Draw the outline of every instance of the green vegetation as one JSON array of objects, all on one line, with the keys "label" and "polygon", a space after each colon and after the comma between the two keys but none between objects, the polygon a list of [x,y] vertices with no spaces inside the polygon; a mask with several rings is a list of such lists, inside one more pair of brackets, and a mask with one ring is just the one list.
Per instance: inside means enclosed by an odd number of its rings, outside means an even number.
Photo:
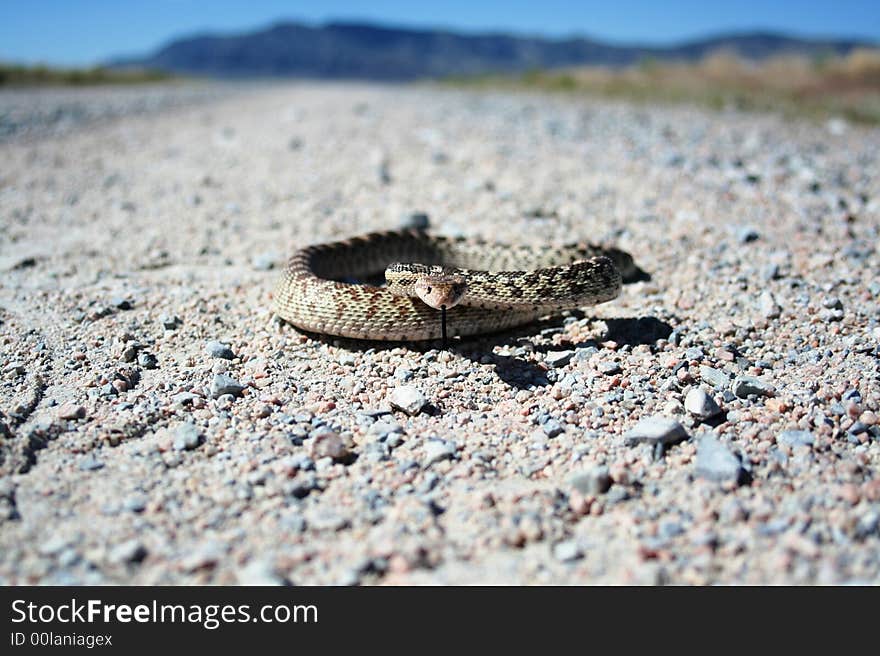
[{"label": "green vegetation", "polygon": [[475,87],[518,89],[580,94],[590,94],[645,103],[693,103],[717,109],[732,108],[756,111],[777,111],[793,116],[805,116],[821,119],[838,116],[857,123],[880,124],[880,50],[856,50],[844,58],[826,53],[812,59],[801,56],[781,56],[758,62],[749,62],[726,52],[716,52],[696,63],[666,62],[648,59],[628,68],[582,67],[559,70],[532,71],[516,76],[487,76],[450,79],[451,84]]},{"label": "green vegetation", "polygon": [[103,67],[95,67],[84,69],[64,69],[52,68],[42,65],[29,66],[0,63],[0,87],[20,86],[75,86],[113,84],[131,84],[161,81],[171,79],[170,75],[161,71],[144,69],[130,70],[116,70]]}]

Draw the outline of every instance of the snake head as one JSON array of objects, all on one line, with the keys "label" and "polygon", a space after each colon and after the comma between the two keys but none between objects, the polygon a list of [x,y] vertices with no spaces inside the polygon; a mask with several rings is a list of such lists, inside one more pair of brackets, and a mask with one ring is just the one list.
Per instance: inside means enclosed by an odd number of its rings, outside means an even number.
[{"label": "snake head", "polygon": [[419,278],[414,285],[414,290],[416,294],[424,303],[433,308],[438,309],[444,308],[449,309],[458,304],[467,292],[467,284],[462,278],[451,276],[430,275]]}]

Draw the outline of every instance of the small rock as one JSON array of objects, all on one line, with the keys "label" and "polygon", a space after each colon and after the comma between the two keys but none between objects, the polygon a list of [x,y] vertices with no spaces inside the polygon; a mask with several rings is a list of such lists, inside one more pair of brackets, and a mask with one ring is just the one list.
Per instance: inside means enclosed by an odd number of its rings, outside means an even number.
[{"label": "small rock", "polygon": [[164,314],[160,316],[159,320],[165,330],[176,330],[183,323],[181,319],[176,315]]},{"label": "small rock", "polygon": [[814,436],[809,431],[799,430],[787,430],[781,432],[776,438],[777,443],[793,448],[803,446],[811,448],[814,444],[815,440]]},{"label": "small rock", "polygon": [[643,419],[634,427],[624,435],[624,442],[626,446],[633,446],[640,443],[657,444],[674,444],[688,438],[687,432],[679,422],[670,418],[656,415]]},{"label": "small rock", "polygon": [[423,212],[413,212],[404,216],[400,223],[400,227],[403,229],[425,230],[429,228],[430,223],[428,214]]},{"label": "small rock", "polygon": [[548,438],[553,438],[564,432],[564,429],[560,422],[554,419],[549,419],[541,424],[541,428]]},{"label": "small rock", "polygon": [[109,561],[119,564],[139,563],[145,559],[148,554],[148,551],[139,540],[135,538],[124,542],[114,547],[109,553]]},{"label": "small rock", "polygon": [[606,492],[610,489],[612,482],[608,467],[602,466],[598,466],[593,468],[578,472],[571,476],[569,480],[569,485],[585,496],[597,496]]},{"label": "small rock", "polygon": [[611,361],[607,361],[605,362],[601,362],[598,367],[599,371],[604,375],[614,375],[620,373],[622,369],[619,364],[619,363]]},{"label": "small rock", "polygon": [[781,309],[772,293],[766,290],[761,293],[758,301],[760,313],[766,318],[771,319],[778,318],[781,314]]},{"label": "small rock", "polygon": [[704,365],[700,365],[699,370],[700,377],[705,382],[715,388],[724,389],[730,385],[730,378],[723,371]]},{"label": "small rock", "polygon": [[685,409],[697,418],[703,421],[716,416],[721,413],[721,409],[715,400],[706,391],[699,387],[695,387],[690,390],[686,396],[684,404]]},{"label": "small rock", "polygon": [[86,415],[86,408],[72,403],[68,403],[59,407],[57,414],[58,418],[64,420],[72,420],[83,419]]},{"label": "small rock", "polygon": [[350,454],[341,437],[336,433],[332,431],[325,431],[314,437],[312,445],[312,457],[316,460],[323,458],[328,457],[337,462],[347,459]]},{"label": "small rock", "polygon": [[136,493],[128,497],[123,502],[123,507],[130,512],[138,513],[143,512],[146,508],[148,501],[147,497],[144,494]]},{"label": "small rock", "polygon": [[215,358],[231,360],[235,358],[235,355],[229,345],[215,340],[207,342],[206,349],[210,357]]},{"label": "small rock", "polygon": [[735,379],[732,386],[732,390],[735,395],[740,398],[746,398],[750,395],[765,396],[771,397],[775,394],[775,390],[772,385],[755,377],[749,376],[742,376]]},{"label": "small rock", "polygon": [[759,239],[760,235],[756,228],[749,226],[743,226],[737,232],[737,238],[739,242],[744,244],[753,242]]},{"label": "small rock", "polygon": [[238,381],[227,375],[223,374],[218,374],[213,377],[211,388],[211,394],[212,398],[217,399],[226,394],[237,396],[245,389],[245,386],[240,384]]},{"label": "small rock", "polygon": [[745,481],[745,472],[738,457],[714,437],[710,435],[706,435],[699,440],[697,448],[696,467],[697,475],[708,480],[725,483],[726,482],[739,484]]},{"label": "small rock", "polygon": [[93,456],[90,455],[85,457],[80,460],[78,466],[79,470],[84,471],[95,471],[100,469],[104,467],[104,464],[98,460]]},{"label": "small rock", "polygon": [[120,310],[126,311],[134,308],[133,304],[130,300],[123,297],[116,297],[111,300],[111,305]]},{"label": "small rock", "polygon": [[457,448],[454,443],[443,440],[435,439],[431,439],[426,442],[425,447],[425,457],[424,468],[438,462],[451,459],[456,455]]},{"label": "small rock", "polygon": [[137,356],[138,365],[145,369],[151,370],[157,368],[158,364],[156,356],[151,353],[147,352],[142,352]]},{"label": "small rock", "polygon": [[428,402],[422,392],[415,387],[410,385],[404,385],[394,389],[390,397],[390,402],[391,406],[400,410],[411,416],[418,414]]},{"label": "small rock", "polygon": [[574,350],[562,350],[560,351],[548,351],[545,356],[545,362],[552,367],[562,367],[570,361],[574,354]]},{"label": "small rock", "polygon": [[583,553],[576,540],[566,540],[555,544],[553,548],[553,555],[555,559],[561,562],[569,562],[577,560],[583,557]]},{"label": "small rock", "polygon": [[194,424],[187,422],[179,424],[175,431],[175,435],[172,446],[174,450],[179,451],[196,449],[199,446],[201,437],[199,430]]}]

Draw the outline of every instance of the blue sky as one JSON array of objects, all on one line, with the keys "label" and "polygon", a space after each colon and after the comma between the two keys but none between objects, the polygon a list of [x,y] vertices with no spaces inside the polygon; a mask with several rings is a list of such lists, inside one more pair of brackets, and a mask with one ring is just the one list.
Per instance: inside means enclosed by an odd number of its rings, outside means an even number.
[{"label": "blue sky", "polygon": [[579,34],[620,42],[648,42],[662,44],[722,31],[766,28],[810,36],[854,36],[880,41],[880,0],[728,0],[720,3],[709,0],[587,0],[581,2],[554,0],[453,0],[423,4],[408,0],[376,0],[356,2],[345,0],[305,0],[298,2],[267,0],[0,0],[0,60],[75,65],[96,63],[116,55],[147,53],[176,36],[205,31],[233,32],[261,27],[283,18],[317,23],[334,18],[360,18],[400,25],[449,27],[470,31],[499,30],[555,36]]}]

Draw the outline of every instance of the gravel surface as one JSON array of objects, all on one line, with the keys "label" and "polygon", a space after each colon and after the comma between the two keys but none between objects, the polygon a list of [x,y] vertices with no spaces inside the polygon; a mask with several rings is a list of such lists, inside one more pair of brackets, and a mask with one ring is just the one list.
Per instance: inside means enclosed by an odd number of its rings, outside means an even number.
[{"label": "gravel surface", "polygon": [[[122,104],[114,120],[78,123],[61,136],[39,131],[0,148],[0,584],[187,583],[880,583],[880,240],[880,131],[760,116],[546,97],[355,85],[291,84],[181,103],[144,115]],[[502,334],[439,345],[381,345],[306,335],[273,320],[270,295],[286,255],[296,247],[376,229],[427,223],[435,230],[523,244],[605,239],[631,252],[645,274],[611,303]],[[100,108],[108,91],[79,90],[80,101]],[[10,95],[0,94],[6,126]]]}]

